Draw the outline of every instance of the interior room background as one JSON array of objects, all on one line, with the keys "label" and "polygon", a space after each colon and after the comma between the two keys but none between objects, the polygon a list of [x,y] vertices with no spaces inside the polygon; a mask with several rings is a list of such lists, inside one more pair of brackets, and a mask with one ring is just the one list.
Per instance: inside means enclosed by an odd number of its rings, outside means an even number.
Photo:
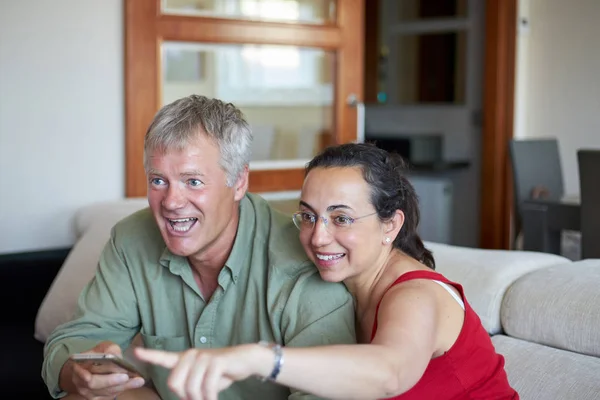
[{"label": "interior room background", "polygon": [[[71,247],[73,240],[72,216],[79,207],[95,202],[124,198],[124,98],[123,75],[123,8],[121,0],[20,0],[0,3],[0,254]],[[600,92],[595,84],[600,65],[600,53],[597,48],[600,26],[595,22],[600,13],[600,2],[593,0],[521,0],[519,14],[528,24],[521,25],[518,36],[517,75],[514,136],[518,138],[555,136],[559,139],[566,193],[576,194],[578,190],[576,150],[579,146],[600,147]],[[468,236],[461,244],[476,245],[468,240]],[[309,106],[304,112],[314,112]]]}]

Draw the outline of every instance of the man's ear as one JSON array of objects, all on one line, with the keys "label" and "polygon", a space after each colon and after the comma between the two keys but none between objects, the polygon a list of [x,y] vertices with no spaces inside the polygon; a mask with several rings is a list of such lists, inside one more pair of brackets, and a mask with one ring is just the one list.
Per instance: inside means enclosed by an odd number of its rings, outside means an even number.
[{"label": "man's ear", "polygon": [[405,221],[405,216],[402,210],[396,210],[393,216],[389,220],[384,223],[384,237],[383,242],[386,243],[386,238],[390,237],[390,242],[393,242],[398,235],[401,230],[403,226]]},{"label": "man's ear", "polygon": [[248,165],[245,165],[243,171],[240,173],[236,182],[234,185],[234,197],[235,201],[240,201],[245,195],[248,189],[249,179],[249,170]]}]

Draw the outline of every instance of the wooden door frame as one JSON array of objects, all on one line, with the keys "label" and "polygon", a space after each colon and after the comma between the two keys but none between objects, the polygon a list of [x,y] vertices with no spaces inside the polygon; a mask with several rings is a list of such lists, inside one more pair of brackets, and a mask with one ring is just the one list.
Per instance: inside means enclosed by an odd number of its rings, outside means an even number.
[{"label": "wooden door frame", "polygon": [[[512,182],[509,159],[508,142],[513,137],[515,68],[516,56],[516,25],[518,0],[486,0],[485,28],[484,80],[483,117],[481,158],[480,207],[480,231],[479,244],[481,248],[509,249],[511,241],[511,218],[513,207]],[[367,6],[364,13],[365,23],[365,102],[377,103],[377,83],[379,51],[379,1]]]},{"label": "wooden door frame", "polygon": [[[160,0],[125,0],[125,127],[126,183],[125,192],[127,197],[145,196],[147,186],[143,164],[143,141],[148,126],[161,105],[160,48],[162,40],[201,42],[271,44],[291,45],[336,50],[335,74],[334,142],[343,143],[356,140],[356,109],[349,109],[345,98],[353,92],[359,99],[363,99],[363,64],[356,61],[364,58],[362,9],[366,0],[344,0],[344,7],[338,7],[335,25],[309,26],[298,24],[244,21],[228,19],[166,15],[160,13]],[[278,170],[276,174],[271,171],[250,171],[250,191],[266,191],[300,190],[304,176],[304,168]]]},{"label": "wooden door frame", "polygon": [[508,148],[509,140],[513,138],[516,58],[516,40],[518,0],[486,0],[485,34],[484,85],[482,148],[481,156],[480,215],[480,248],[509,249],[511,242],[511,224],[513,209],[512,181]]}]

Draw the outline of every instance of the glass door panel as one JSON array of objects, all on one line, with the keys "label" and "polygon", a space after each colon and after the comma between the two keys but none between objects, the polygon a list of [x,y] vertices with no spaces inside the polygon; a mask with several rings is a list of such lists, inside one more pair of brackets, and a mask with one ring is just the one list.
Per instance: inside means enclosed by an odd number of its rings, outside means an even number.
[{"label": "glass door panel", "polygon": [[277,165],[276,160],[286,160],[286,166],[293,160],[297,160],[296,164],[301,167],[330,141],[333,125],[334,71],[334,54],[323,50],[296,46],[219,44],[162,42],[162,106],[191,93],[217,98],[234,104],[243,111],[254,132],[251,169],[271,168]]},{"label": "glass door panel", "polygon": [[295,23],[315,24],[322,25],[335,23],[336,9],[336,0],[163,0],[161,6],[161,12],[167,14],[224,18]]},{"label": "glass door panel", "polygon": [[[251,192],[278,192],[268,200],[278,201],[296,197],[303,181],[305,163],[318,151],[328,144],[356,141],[362,107],[363,87],[363,24],[364,0],[125,0],[126,164],[126,196],[142,196],[146,191],[146,181],[143,166],[143,142],[145,133],[156,112],[163,105],[190,94],[200,94],[232,102],[244,112],[255,134],[249,184]],[[355,99],[356,107],[348,106],[348,98]]]}]

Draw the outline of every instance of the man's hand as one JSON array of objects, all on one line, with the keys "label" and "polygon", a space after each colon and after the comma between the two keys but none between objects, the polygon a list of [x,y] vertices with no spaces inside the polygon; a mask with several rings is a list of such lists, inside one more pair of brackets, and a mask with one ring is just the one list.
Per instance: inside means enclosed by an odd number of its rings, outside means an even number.
[{"label": "man's hand", "polygon": [[[131,378],[125,373],[98,374],[93,372],[90,367],[73,362],[69,360],[64,365],[60,373],[59,382],[61,389],[69,393],[75,393],[86,399],[92,400],[113,399],[122,392],[131,389],[142,387],[144,384],[144,379],[140,377]],[[121,357],[122,353],[120,347],[112,342],[106,341],[100,343],[85,353],[102,353],[113,354]]]}]

